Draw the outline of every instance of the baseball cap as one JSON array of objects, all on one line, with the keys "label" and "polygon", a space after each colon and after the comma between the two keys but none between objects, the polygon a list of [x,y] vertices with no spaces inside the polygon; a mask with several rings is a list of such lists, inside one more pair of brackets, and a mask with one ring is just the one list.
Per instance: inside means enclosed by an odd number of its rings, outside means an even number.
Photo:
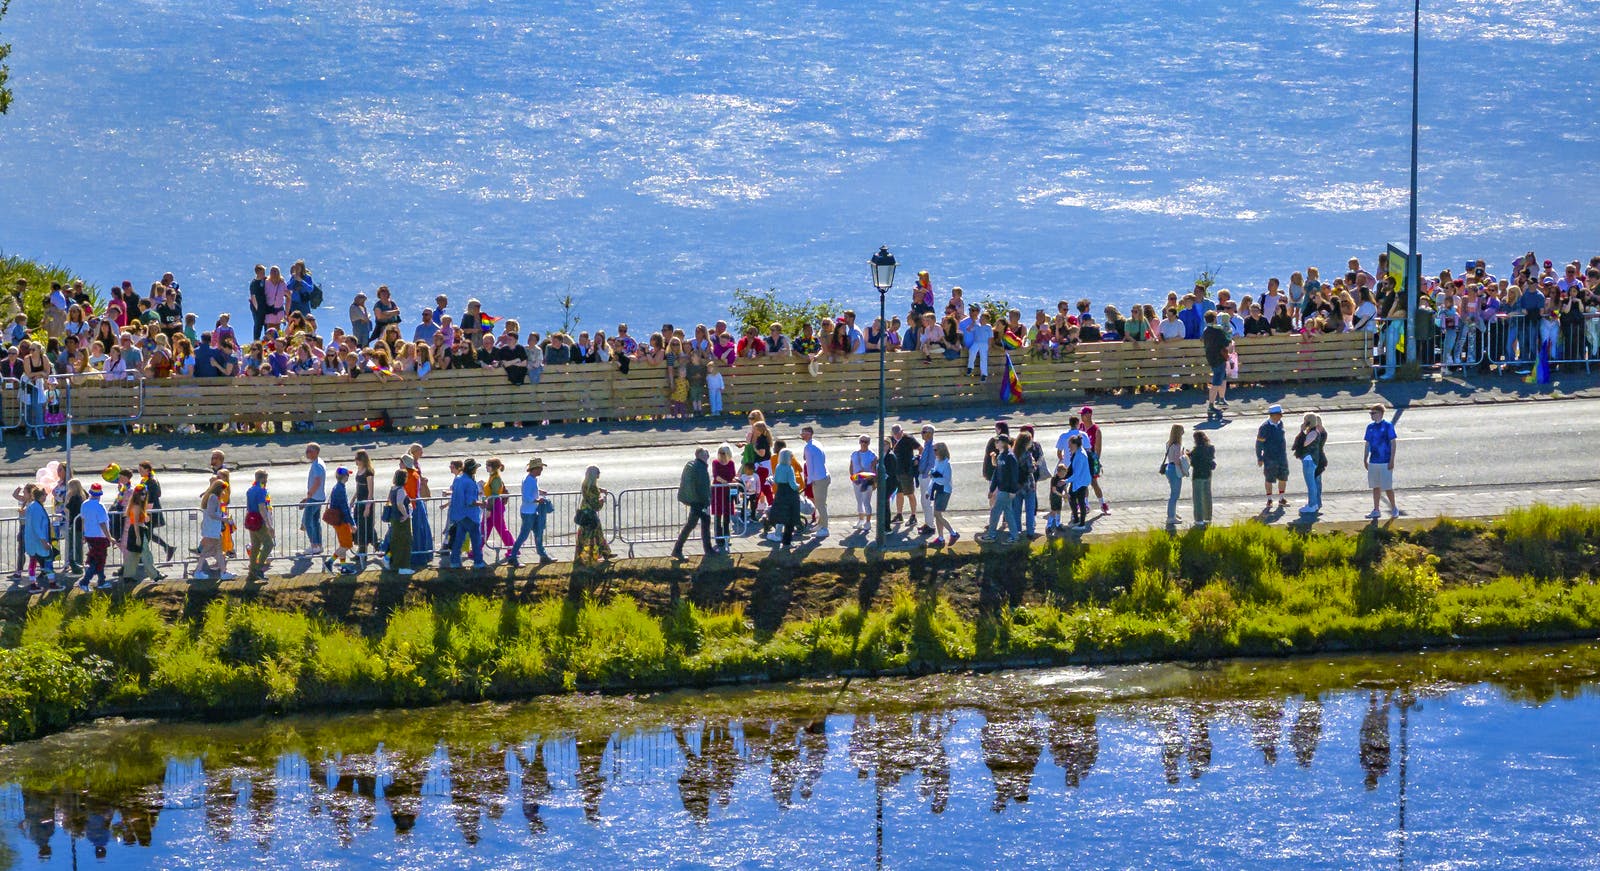
[{"label": "baseball cap", "polygon": [[1093,414],[1093,407],[1086,405],[1080,408],[1080,414]]}]

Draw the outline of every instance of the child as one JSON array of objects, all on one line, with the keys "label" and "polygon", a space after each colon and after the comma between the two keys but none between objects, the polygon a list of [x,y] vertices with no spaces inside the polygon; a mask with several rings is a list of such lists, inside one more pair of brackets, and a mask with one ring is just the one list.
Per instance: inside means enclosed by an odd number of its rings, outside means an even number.
[{"label": "child", "polygon": [[351,508],[347,484],[351,474],[348,468],[340,467],[335,470],[336,482],[331,491],[324,517],[334,529],[337,546],[331,556],[324,560],[324,571],[333,571],[336,562],[341,573],[352,574],[357,570],[350,558],[353,548],[354,516]]},{"label": "child", "polygon": [[753,463],[743,463],[740,468],[739,480],[742,490],[741,511],[746,524],[758,512],[763,491]]},{"label": "child", "polygon": [[1442,334],[1442,362],[1445,372],[1450,366],[1458,364],[1457,346],[1460,334],[1460,319],[1457,300],[1454,294],[1446,294],[1437,315]]},{"label": "child", "polygon": [[717,361],[709,358],[706,363],[706,385],[710,407],[710,415],[719,417],[723,412],[723,404],[722,395],[725,384],[724,377],[720,371]]},{"label": "child", "polygon": [[1060,515],[1063,503],[1069,497],[1068,481],[1069,467],[1063,462],[1056,466],[1049,483],[1049,512],[1046,518],[1046,536],[1052,535],[1055,529],[1061,528]]},{"label": "child", "polygon": [[690,391],[688,379],[687,366],[680,362],[676,367],[668,370],[675,373],[669,388],[669,405],[671,416],[681,419],[687,417],[690,397]]},{"label": "child", "polygon": [[704,403],[707,390],[708,369],[706,355],[701,349],[695,349],[690,352],[686,370],[688,385],[688,402],[690,414],[700,416],[704,410]]}]

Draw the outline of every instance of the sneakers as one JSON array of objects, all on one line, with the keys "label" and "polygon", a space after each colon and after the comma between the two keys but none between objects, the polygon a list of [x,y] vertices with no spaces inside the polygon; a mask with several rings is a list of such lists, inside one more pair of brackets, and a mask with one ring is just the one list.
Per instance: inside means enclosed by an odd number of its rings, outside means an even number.
[{"label": "sneakers", "polygon": [[219,579],[224,581],[233,580],[237,578],[236,574],[225,571],[220,574]]},{"label": "sneakers", "polygon": [[410,576],[414,574],[413,570],[409,568],[402,568],[397,571],[397,575],[404,576]]},{"label": "sneakers", "polygon": [[952,546],[960,537],[959,533],[953,530],[950,535],[949,542]]},{"label": "sneakers", "polygon": [[775,529],[765,536],[766,540],[777,543],[782,541],[782,532]]},{"label": "sneakers", "polygon": [[103,590],[107,590],[114,589],[115,585],[113,582],[108,579],[103,579],[100,583],[96,585],[96,589]]},{"label": "sneakers", "polygon": [[1390,514],[1391,519],[1396,518],[1403,516],[1406,513],[1396,507],[1390,510],[1389,514]]},{"label": "sneakers", "polygon": [[1377,519],[1381,517],[1381,512],[1377,509],[1373,510],[1364,516],[1368,519]]},{"label": "sneakers", "polygon": [[816,537],[820,539],[827,538],[829,537],[830,533],[827,527],[821,527],[816,533]]},{"label": "sneakers", "polygon": [[890,522],[891,525],[897,526],[903,522],[903,513],[896,513]]},{"label": "sneakers", "polygon": [[935,533],[935,529],[931,526],[923,525],[917,528],[917,531],[920,536],[927,536]]},{"label": "sneakers", "polygon": [[946,544],[944,537],[936,537],[931,544],[934,547],[939,548],[943,548]]},{"label": "sneakers", "polygon": [[1102,500],[1100,504],[1102,514],[1107,514],[1111,513],[1108,501]]},{"label": "sneakers", "polygon": [[214,576],[206,572],[200,571],[195,571],[191,576],[192,580],[206,581],[217,580]]}]

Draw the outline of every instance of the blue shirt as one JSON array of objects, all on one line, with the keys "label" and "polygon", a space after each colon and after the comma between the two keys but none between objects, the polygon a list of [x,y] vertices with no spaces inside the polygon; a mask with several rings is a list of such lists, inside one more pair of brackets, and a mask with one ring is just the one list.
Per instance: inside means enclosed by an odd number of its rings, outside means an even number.
[{"label": "blue shirt", "polygon": [[246,509],[250,511],[265,515],[268,511],[269,505],[269,496],[266,487],[255,483],[247,492]]},{"label": "blue shirt", "polygon": [[520,514],[529,515],[536,515],[538,510],[539,492],[539,481],[537,475],[530,473],[525,476],[521,486]]},{"label": "blue shirt", "polygon": [[215,350],[207,345],[201,345],[195,348],[194,355],[195,364],[194,371],[194,377],[213,377],[217,375],[213,365],[213,361],[215,357]]},{"label": "blue shirt", "polygon": [[919,457],[918,471],[919,477],[926,477],[930,476],[937,462],[937,458],[934,449],[934,444],[931,442],[925,442],[922,446],[921,453]]},{"label": "blue shirt", "polygon": [[431,342],[433,338],[437,333],[439,328],[437,323],[433,322],[419,324],[414,330],[413,337],[413,341]]},{"label": "blue shirt", "polygon": [[1204,326],[1203,314],[1197,304],[1182,310],[1178,314],[1178,318],[1185,328],[1184,339],[1199,339]]},{"label": "blue shirt", "polygon": [[1092,481],[1087,455],[1084,450],[1078,450],[1068,454],[1065,461],[1068,467],[1068,483],[1073,490],[1090,486]]},{"label": "blue shirt", "polygon": [[47,509],[38,501],[30,500],[24,511],[24,543],[26,553],[32,557],[43,557],[51,554],[50,533],[50,521]]},{"label": "blue shirt", "polygon": [[481,494],[480,486],[476,481],[462,473],[454,479],[451,486],[451,495],[447,519],[451,524],[465,520],[481,521],[481,514],[477,503]]},{"label": "blue shirt", "polygon": [[1373,463],[1386,464],[1391,461],[1393,454],[1393,446],[1397,438],[1397,434],[1392,424],[1385,420],[1380,420],[1369,424],[1366,429],[1364,437],[1369,451],[1369,461]]}]

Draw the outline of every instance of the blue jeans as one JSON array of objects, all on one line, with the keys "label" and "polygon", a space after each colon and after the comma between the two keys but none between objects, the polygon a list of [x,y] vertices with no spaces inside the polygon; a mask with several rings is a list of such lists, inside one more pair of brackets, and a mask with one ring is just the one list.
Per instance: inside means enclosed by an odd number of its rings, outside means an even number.
[{"label": "blue jeans", "polygon": [[318,501],[309,501],[303,506],[302,527],[307,537],[309,545],[314,548],[321,548],[322,542],[321,516],[325,503]]},{"label": "blue jeans", "polygon": [[1302,459],[1303,471],[1306,483],[1308,497],[1307,508],[1320,509],[1321,503],[1321,491],[1320,478],[1317,473],[1315,458],[1308,455]]},{"label": "blue jeans", "polygon": [[1015,541],[1019,532],[1019,514],[1020,500],[1016,494],[996,490],[994,494],[994,503],[991,510],[987,531],[992,537],[999,538],[999,522],[1003,519],[1007,526],[1010,541]]},{"label": "blue jeans", "polygon": [[1180,467],[1175,463],[1168,463],[1165,472],[1170,488],[1167,506],[1167,522],[1177,522],[1177,507],[1182,488],[1183,477]]},{"label": "blue jeans", "polygon": [[456,521],[452,525],[450,540],[450,547],[447,559],[450,568],[461,568],[461,546],[464,540],[470,543],[470,557],[476,568],[485,566],[482,556],[482,537],[481,522],[479,518],[469,516]]},{"label": "blue jeans", "polygon": [[544,535],[546,524],[546,515],[535,512],[533,513],[521,513],[519,531],[516,539],[509,552],[510,557],[514,559],[518,556],[524,543],[531,534],[533,538],[536,552],[540,557],[548,557],[544,547]]},{"label": "blue jeans", "polygon": [[1385,346],[1385,365],[1381,377],[1386,378],[1395,377],[1398,359],[1398,352],[1396,346],[1403,333],[1404,321],[1390,321],[1384,325],[1383,333]]},{"label": "blue jeans", "polygon": [[1037,507],[1038,509],[1038,493],[1036,487],[1026,487],[1019,492],[1017,500],[1017,509],[1022,518],[1022,524],[1026,535],[1032,537],[1035,533]]}]

